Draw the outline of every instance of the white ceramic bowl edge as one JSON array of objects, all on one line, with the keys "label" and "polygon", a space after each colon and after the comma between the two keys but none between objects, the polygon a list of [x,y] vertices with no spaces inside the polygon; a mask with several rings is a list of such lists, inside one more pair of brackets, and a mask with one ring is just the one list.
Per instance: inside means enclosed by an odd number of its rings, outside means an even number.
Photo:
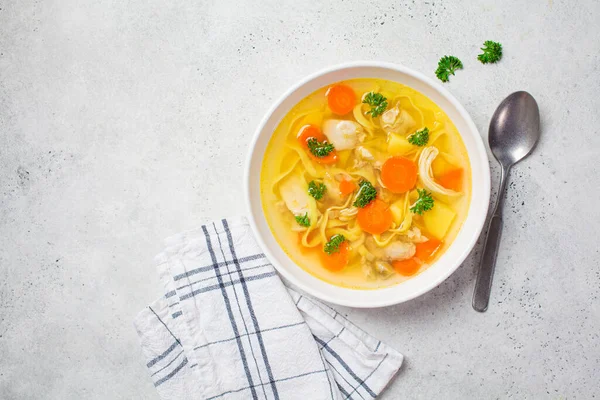
[{"label": "white ceramic bowl edge", "polygon": [[[254,134],[245,170],[245,190],[249,219],[256,241],[281,275],[299,288],[316,297],[328,302],[346,306],[364,308],[382,307],[407,301],[427,292],[441,283],[459,267],[473,248],[482,230],[488,210],[490,194],[490,173],[487,153],[479,132],[469,115],[459,102],[442,86],[419,73],[400,65],[371,61],[358,61],[329,67],[307,77],[292,87],[277,100],[265,115]],[[459,233],[450,247],[431,267],[408,281],[394,286],[373,290],[356,290],[332,285],[313,276],[294,263],[281,248],[272,234],[262,210],[260,194],[260,171],[264,153],[272,133],[286,113],[299,101],[316,90],[331,83],[355,78],[380,78],[399,82],[420,91],[441,107],[451,119],[460,133],[467,149],[472,169],[472,193],[468,214]]]}]

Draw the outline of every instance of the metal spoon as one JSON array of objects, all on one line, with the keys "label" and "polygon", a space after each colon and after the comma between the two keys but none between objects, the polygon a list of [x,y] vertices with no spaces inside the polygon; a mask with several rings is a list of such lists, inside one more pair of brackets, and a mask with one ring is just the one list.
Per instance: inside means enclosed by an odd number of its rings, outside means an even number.
[{"label": "metal spoon", "polygon": [[489,145],[494,156],[501,165],[502,169],[500,188],[497,203],[490,220],[483,253],[479,267],[472,304],[476,311],[483,312],[487,310],[491,289],[492,281],[503,225],[502,217],[504,198],[509,172],[512,166],[524,158],[533,150],[540,136],[540,119],[538,106],[534,98],[528,93],[524,91],[520,91],[511,94],[499,105],[491,119],[489,129]]}]

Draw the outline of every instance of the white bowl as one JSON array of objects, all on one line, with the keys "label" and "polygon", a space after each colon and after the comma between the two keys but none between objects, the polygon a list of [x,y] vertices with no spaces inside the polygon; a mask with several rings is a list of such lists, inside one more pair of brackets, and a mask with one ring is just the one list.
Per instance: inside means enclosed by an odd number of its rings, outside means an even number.
[{"label": "white bowl", "polygon": [[[480,234],[487,215],[490,193],[490,173],[487,154],[482,139],[470,116],[459,102],[442,86],[419,73],[402,66],[388,63],[370,61],[348,63],[331,67],[311,75],[289,89],[268,111],[255,132],[246,166],[246,199],[250,217],[250,222],[257,241],[280,274],[296,286],[319,299],[344,306],[367,308],[387,306],[407,301],[427,292],[442,282],[456,270],[470,253]],[[379,78],[398,82],[413,88],[427,96],[444,110],[453,122],[461,135],[467,150],[472,170],[472,194],[468,214],[460,231],[452,244],[433,265],[423,272],[401,284],[374,290],[362,290],[346,288],[333,285],[314,277],[299,266],[283,251],[274,237],[263,213],[260,194],[260,172],[264,153],[273,132],[287,112],[302,99],[316,90],[332,83],[354,78]]]}]

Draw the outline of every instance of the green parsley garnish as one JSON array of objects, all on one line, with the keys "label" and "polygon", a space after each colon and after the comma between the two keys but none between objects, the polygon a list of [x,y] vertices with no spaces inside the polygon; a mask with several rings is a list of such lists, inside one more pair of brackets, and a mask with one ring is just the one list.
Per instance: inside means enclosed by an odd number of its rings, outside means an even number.
[{"label": "green parsley garnish", "polygon": [[334,253],[339,251],[340,245],[346,240],[344,236],[340,234],[335,234],[337,235],[333,235],[330,239],[329,242],[324,245],[324,252],[330,255]]},{"label": "green parsley garnish", "polygon": [[304,227],[309,227],[310,225],[310,220],[307,213],[306,212],[304,216],[295,216],[295,219],[298,224]]},{"label": "green parsley garnish", "polygon": [[502,46],[500,43],[488,40],[484,42],[484,47],[480,49],[484,52],[478,55],[477,59],[484,64],[491,63],[495,63],[501,59],[502,55]]},{"label": "green parsley garnish", "polygon": [[434,205],[434,200],[431,195],[431,193],[429,193],[424,189],[417,189],[419,197],[412,207],[410,207],[410,211],[416,214],[423,215],[423,212],[428,211],[432,209]]},{"label": "green parsley garnish", "polygon": [[370,114],[372,117],[376,117],[382,114],[386,109],[388,105],[387,99],[381,94],[373,92],[368,92],[364,97],[362,102],[370,105],[372,110],[367,111],[366,114]]},{"label": "green parsley garnish", "polygon": [[423,128],[425,129],[419,130],[417,131],[408,137],[408,142],[416,146],[420,146],[420,147],[424,146],[428,143],[429,137],[429,131],[427,127]]},{"label": "green parsley garnish", "polygon": [[376,190],[370,182],[366,180],[360,182],[357,196],[353,206],[357,207],[362,208],[368,205],[371,201],[375,199],[377,192]]},{"label": "green parsley garnish", "polygon": [[317,183],[314,181],[310,181],[308,187],[308,192],[311,196],[317,200],[321,200],[327,188],[323,183]]},{"label": "green parsley garnish", "polygon": [[436,76],[443,82],[447,82],[449,79],[449,74],[454,75],[457,69],[463,69],[463,64],[457,57],[453,56],[445,56],[440,59],[438,63],[438,67],[435,72]]},{"label": "green parsley garnish", "polygon": [[310,152],[315,156],[320,158],[328,155],[334,150],[334,146],[326,141],[320,142],[315,138],[310,138],[307,142],[308,147]]}]

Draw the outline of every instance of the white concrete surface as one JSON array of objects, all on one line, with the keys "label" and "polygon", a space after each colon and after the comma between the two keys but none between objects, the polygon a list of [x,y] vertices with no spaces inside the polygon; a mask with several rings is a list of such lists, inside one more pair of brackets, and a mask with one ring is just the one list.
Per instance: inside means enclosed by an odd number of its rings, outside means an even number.
[{"label": "white concrete surface", "polygon": [[[255,1],[63,0],[1,0],[0,11],[0,399],[157,399],[144,366],[131,320],[134,314],[161,292],[151,263],[165,236],[196,226],[200,219],[244,213],[241,199],[243,163],[253,130],[272,101],[297,80],[321,67],[349,60],[374,59],[406,64],[432,77],[439,57],[448,53],[460,57],[466,66],[446,85],[471,114],[484,137],[494,107],[510,92],[529,90],[539,102],[543,126],[542,140],[535,153],[512,172],[504,231],[490,308],[484,315],[473,311],[470,304],[480,246],[454,275],[432,292],[406,304],[374,311],[342,309],[354,322],[404,352],[407,363],[383,399],[576,399],[599,397],[600,358],[599,171],[600,5],[597,1],[373,1]],[[478,48],[486,38],[502,42],[506,52],[500,64],[482,66],[476,59]],[[498,167],[492,162],[495,187]]]}]

